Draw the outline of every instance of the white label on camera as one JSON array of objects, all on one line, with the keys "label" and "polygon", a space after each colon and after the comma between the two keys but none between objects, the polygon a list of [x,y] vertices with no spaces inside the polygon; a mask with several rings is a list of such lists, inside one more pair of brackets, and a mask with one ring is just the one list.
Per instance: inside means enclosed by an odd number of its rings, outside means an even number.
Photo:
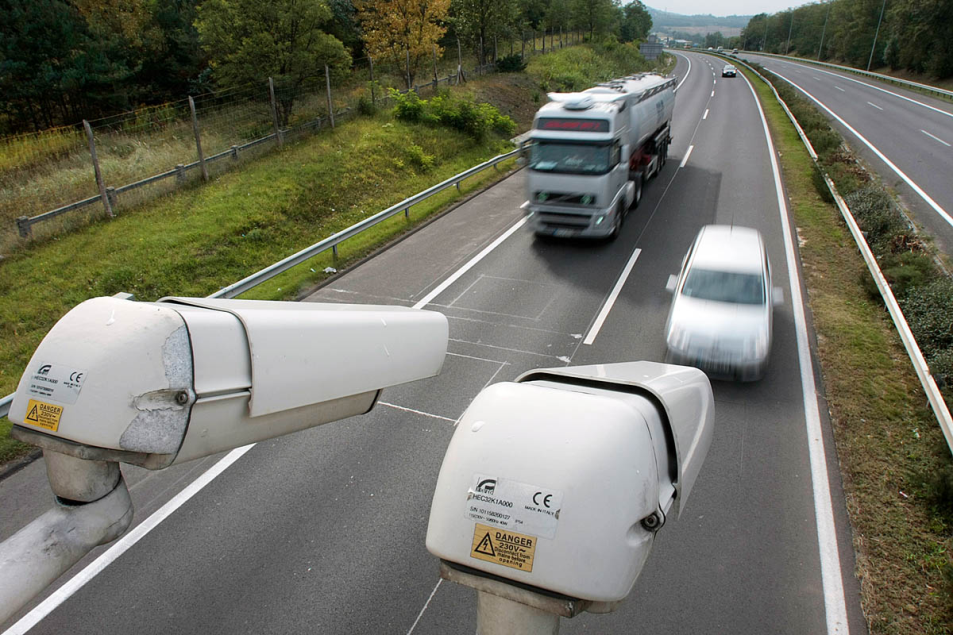
[{"label": "white label on camera", "polygon": [[563,493],[561,491],[483,474],[475,474],[468,492],[466,504],[466,517],[472,520],[515,531],[529,533],[550,539],[555,537],[561,510]]}]

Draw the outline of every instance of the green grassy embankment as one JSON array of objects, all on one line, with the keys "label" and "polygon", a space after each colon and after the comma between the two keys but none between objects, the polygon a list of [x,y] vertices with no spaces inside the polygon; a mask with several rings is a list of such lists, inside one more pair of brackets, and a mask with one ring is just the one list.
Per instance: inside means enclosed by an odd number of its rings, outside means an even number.
[{"label": "green grassy embankment", "polygon": [[953,568],[950,557],[953,549],[953,526],[948,493],[934,475],[943,473],[950,454],[936,420],[926,404],[922,389],[888,314],[869,293],[869,273],[837,209],[818,194],[812,160],[768,86],[745,69],[761,98],[781,158],[786,189],[797,229],[824,382],[853,533],[862,604],[872,634],[936,634],[953,632]]},{"label": "green grassy embankment", "polygon": [[[372,117],[360,117],[256,159],[203,185],[196,184],[117,215],[116,220],[95,222],[72,233],[32,244],[0,261],[0,396],[11,393],[37,345],[54,323],[71,308],[88,298],[126,291],[147,302],[168,295],[205,296],[440,181],[465,170],[511,147],[509,143],[491,135],[479,142],[453,129],[401,122],[385,111]],[[586,84],[648,67],[633,47],[573,47],[534,57],[526,73],[493,74],[474,79],[452,92],[495,104],[524,130],[530,123],[542,90],[567,90],[569,80]],[[412,208],[409,222],[401,214],[340,245],[337,259],[329,251],[243,295],[255,299],[290,299],[324,279],[326,266],[340,270],[473,191],[500,178],[515,166],[509,162],[465,181],[460,195],[452,188]],[[0,418],[0,464],[26,454],[31,448],[9,438],[10,421]]]}]

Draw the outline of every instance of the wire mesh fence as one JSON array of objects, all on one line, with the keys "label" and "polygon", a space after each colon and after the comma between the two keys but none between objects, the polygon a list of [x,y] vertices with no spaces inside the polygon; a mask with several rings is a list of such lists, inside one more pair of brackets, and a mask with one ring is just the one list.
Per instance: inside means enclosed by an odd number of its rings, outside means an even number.
[{"label": "wire mesh fence", "polygon": [[23,241],[68,231],[96,218],[122,212],[183,185],[208,178],[296,137],[328,127],[358,113],[369,113],[388,103],[390,90],[414,90],[424,96],[494,70],[497,60],[508,55],[527,57],[584,41],[582,33],[554,29],[544,33],[528,31],[520,36],[472,42],[445,40],[428,51],[405,52],[388,59],[355,58],[349,70],[333,70],[307,78],[265,78],[261,81],[90,121],[87,128],[82,124],[0,139],[0,254],[9,252]]}]

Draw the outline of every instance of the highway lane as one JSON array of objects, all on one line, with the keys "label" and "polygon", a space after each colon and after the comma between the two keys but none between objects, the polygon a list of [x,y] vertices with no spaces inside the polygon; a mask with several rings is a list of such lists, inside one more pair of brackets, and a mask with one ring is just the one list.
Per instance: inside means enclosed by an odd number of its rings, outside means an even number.
[{"label": "highway lane", "polygon": [[792,83],[799,92],[814,99],[820,111],[832,121],[852,147],[880,176],[886,185],[897,190],[914,217],[935,238],[940,249],[949,256],[953,251],[953,187],[948,176],[953,172],[953,105],[945,101],[874,80],[798,62],[745,53],[742,57],[758,63]]},{"label": "highway lane", "polygon": [[[663,282],[677,267],[697,228],[708,222],[736,222],[757,226],[766,234],[778,285],[786,282],[777,206],[766,147],[750,92],[742,81],[716,81],[700,56],[692,55],[693,71],[679,92],[671,160],[626,223],[621,237],[612,244],[541,242],[519,229],[426,305],[450,318],[452,343],[444,371],[438,378],[387,391],[374,413],[257,446],[36,626],[33,632],[219,632],[438,633],[470,631],[475,620],[472,592],[437,582],[435,561],[422,546],[433,483],[456,419],[482,387],[534,367],[662,357],[661,331],[668,303]],[[675,632],[824,632],[824,606],[807,453],[787,288],[769,377],[756,387],[716,383],[718,422],[715,443],[683,519],[664,529],[633,598],[614,616],[583,616],[563,623],[564,631],[626,632],[651,625]],[[523,175],[519,173],[317,292],[310,300],[416,304],[519,219]],[[582,343],[609,292],[635,248],[644,250],[593,344]],[[863,629],[851,576],[850,543],[841,537],[852,630]],[[169,495],[155,495],[148,504],[156,506],[181,488],[168,482]],[[835,482],[838,528],[847,527]],[[724,161],[725,152],[754,159],[733,165]],[[677,167],[692,147],[684,168]]]}]

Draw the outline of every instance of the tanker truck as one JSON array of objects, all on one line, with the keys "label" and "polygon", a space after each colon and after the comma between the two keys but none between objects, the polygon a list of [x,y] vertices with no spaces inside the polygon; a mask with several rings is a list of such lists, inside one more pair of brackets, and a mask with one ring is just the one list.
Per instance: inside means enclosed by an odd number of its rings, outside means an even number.
[{"label": "tanker truck", "polygon": [[535,114],[532,130],[521,146],[527,169],[527,200],[522,207],[530,217],[530,224],[538,236],[613,238],[618,234],[627,211],[639,204],[645,182],[657,174],[665,162],[670,142],[676,79],[651,73],[642,73],[603,83],[579,93],[549,93],[550,101]]}]

